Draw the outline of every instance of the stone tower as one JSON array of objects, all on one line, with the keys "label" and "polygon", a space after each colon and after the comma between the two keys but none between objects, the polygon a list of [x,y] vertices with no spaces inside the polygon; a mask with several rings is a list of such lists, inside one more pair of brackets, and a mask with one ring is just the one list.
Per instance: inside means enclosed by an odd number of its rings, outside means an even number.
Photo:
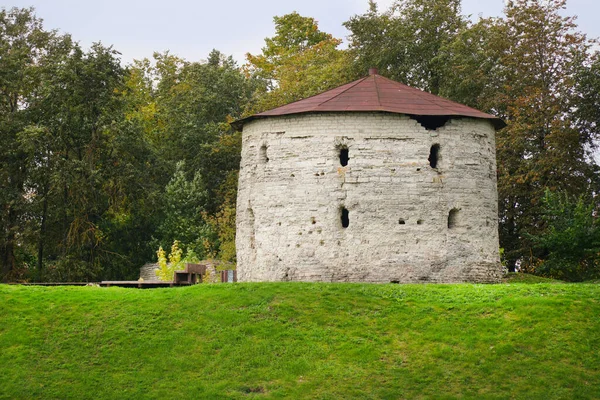
[{"label": "stone tower", "polygon": [[494,282],[500,278],[495,145],[495,130],[505,125],[496,117],[384,78],[372,70],[369,76],[315,96],[237,121],[233,126],[243,130],[242,154],[237,205],[237,256],[238,280],[243,281],[408,282]]}]

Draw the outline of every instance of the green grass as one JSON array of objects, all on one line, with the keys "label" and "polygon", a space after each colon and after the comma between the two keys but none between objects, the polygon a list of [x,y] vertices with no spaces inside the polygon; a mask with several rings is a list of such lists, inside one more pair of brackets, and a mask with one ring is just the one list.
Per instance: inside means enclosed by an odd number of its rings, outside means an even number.
[{"label": "green grass", "polygon": [[278,398],[301,399],[464,399],[600,399],[600,285],[586,284],[403,285],[273,283],[200,285],[184,288],[146,290],[85,287],[25,287],[0,285],[0,398],[13,399],[43,398],[48,399],[249,399]]}]

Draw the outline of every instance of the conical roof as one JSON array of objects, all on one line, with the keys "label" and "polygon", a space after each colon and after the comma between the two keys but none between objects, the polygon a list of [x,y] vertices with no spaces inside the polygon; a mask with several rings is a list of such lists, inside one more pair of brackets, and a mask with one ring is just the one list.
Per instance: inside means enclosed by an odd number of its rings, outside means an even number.
[{"label": "conical roof", "polygon": [[295,114],[330,112],[385,112],[418,116],[473,117],[471,118],[488,119],[498,130],[507,125],[497,117],[463,105],[383,77],[375,71],[370,71],[370,75],[366,77],[313,96],[233,122],[235,129],[241,129],[244,123],[254,119]]}]

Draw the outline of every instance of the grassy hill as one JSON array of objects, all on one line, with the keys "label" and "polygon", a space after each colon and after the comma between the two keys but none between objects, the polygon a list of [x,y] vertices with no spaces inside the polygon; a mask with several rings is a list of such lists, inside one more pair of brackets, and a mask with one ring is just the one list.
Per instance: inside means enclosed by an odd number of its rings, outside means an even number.
[{"label": "grassy hill", "polygon": [[513,283],[498,285],[392,285],[273,283],[269,284],[214,284],[183,288],[146,290],[86,287],[24,287],[0,285],[0,398],[103,399],[175,398],[244,399],[253,398],[358,399],[481,398],[498,399],[600,399],[600,284]]}]

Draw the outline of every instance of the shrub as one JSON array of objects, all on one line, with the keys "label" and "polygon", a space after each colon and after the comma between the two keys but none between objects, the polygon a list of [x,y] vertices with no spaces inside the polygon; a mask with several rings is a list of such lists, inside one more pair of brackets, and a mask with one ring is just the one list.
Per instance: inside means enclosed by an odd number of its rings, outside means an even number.
[{"label": "shrub", "polygon": [[530,267],[535,274],[570,281],[580,281],[600,278],[600,222],[597,209],[593,199],[587,200],[582,196],[573,198],[564,193],[554,193],[547,190],[543,199],[543,220],[546,226],[542,234],[538,236],[531,236],[536,248],[541,251],[539,258]]},{"label": "shrub", "polygon": [[172,281],[174,276],[175,271],[185,269],[185,263],[198,262],[198,258],[195,253],[191,250],[188,251],[185,258],[182,258],[183,254],[183,250],[181,248],[181,243],[177,240],[175,240],[171,248],[171,252],[168,256],[168,263],[165,251],[160,247],[157,253],[159,268],[156,272],[157,277],[162,281]]}]

